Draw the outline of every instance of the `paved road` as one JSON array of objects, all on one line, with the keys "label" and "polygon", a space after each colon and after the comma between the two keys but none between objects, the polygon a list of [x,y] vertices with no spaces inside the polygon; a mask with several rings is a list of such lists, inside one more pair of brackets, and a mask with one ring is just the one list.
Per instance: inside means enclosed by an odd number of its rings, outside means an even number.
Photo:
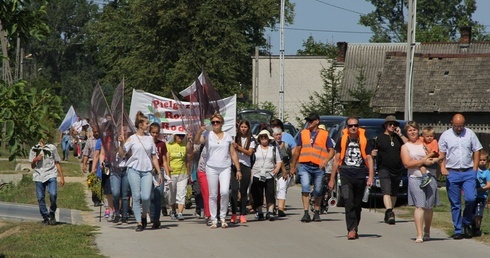
[{"label": "paved road", "polygon": [[[337,208],[330,209],[329,213],[322,215],[322,222],[300,223],[302,213],[299,187],[289,188],[287,218],[273,222],[265,221],[258,222],[253,220],[253,215],[248,215],[249,223],[232,225],[227,229],[220,228],[212,230],[205,226],[204,220],[192,217],[193,210],[185,210],[185,220],[181,222],[172,220],[168,217],[162,217],[162,228],[157,230],[149,229],[139,233],[134,231],[136,225],[133,219],[130,224],[118,226],[103,220],[99,223],[99,209],[94,207],[91,212],[84,212],[61,209],[57,215],[58,220],[63,223],[84,223],[99,226],[101,231],[96,238],[96,242],[103,255],[111,257],[272,257],[380,257],[464,257],[470,255],[474,257],[484,257],[490,253],[490,247],[472,240],[452,240],[443,231],[435,230],[431,233],[433,240],[418,244],[414,243],[415,232],[413,220],[398,220],[396,225],[392,226],[382,223],[383,214],[363,209],[359,240],[347,241],[343,209]],[[19,205],[0,202],[0,217],[9,219],[32,220],[41,221],[37,205]],[[77,181],[84,182],[83,178],[71,178],[66,181]],[[87,202],[91,203],[87,190]]]},{"label": "paved road", "polygon": [[[288,217],[282,220],[257,222],[253,220],[253,215],[248,215],[249,223],[232,225],[227,229],[210,229],[204,225],[204,220],[193,218],[191,210],[185,210],[186,219],[182,222],[172,220],[168,217],[162,217],[162,228],[157,230],[148,229],[143,232],[135,232],[135,222],[120,226],[104,221],[96,223],[100,228],[102,234],[97,235],[97,244],[103,254],[112,257],[276,257],[416,257],[463,257],[471,254],[472,257],[484,257],[490,253],[490,247],[472,240],[453,240],[440,230],[433,230],[431,234],[433,240],[418,244],[414,243],[415,231],[413,220],[398,220],[396,225],[382,224],[383,214],[365,209],[363,211],[358,240],[347,241],[343,208],[335,208],[322,216],[322,222],[301,223],[300,219],[302,215],[299,188],[295,187],[288,191]],[[96,221],[99,209],[92,211],[91,219]]]}]

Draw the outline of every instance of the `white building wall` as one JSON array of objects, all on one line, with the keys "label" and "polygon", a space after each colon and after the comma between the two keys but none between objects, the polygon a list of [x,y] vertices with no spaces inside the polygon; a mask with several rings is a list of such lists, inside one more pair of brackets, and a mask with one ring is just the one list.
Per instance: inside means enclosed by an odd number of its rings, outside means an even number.
[{"label": "white building wall", "polygon": [[[309,97],[315,91],[321,93],[323,89],[323,81],[321,77],[321,71],[323,68],[327,69],[332,65],[333,61],[329,60],[322,56],[285,56],[284,63],[284,114],[286,122],[290,122],[297,127],[301,127],[296,122],[296,117],[303,117],[299,112],[301,103],[308,101]],[[280,67],[279,62],[279,56],[260,56],[258,62],[254,59],[252,60],[253,66],[253,104],[260,104],[267,101],[271,101],[278,109],[279,105],[279,71]],[[259,66],[256,70],[256,62]]]}]

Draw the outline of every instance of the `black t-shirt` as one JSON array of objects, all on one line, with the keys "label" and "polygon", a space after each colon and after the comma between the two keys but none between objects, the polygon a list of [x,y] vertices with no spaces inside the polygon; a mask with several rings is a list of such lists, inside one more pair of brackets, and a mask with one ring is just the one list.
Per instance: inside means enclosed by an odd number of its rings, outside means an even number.
[{"label": "black t-shirt", "polygon": [[[363,158],[361,154],[360,144],[358,139],[354,140],[350,139],[346,145],[346,150],[344,158],[340,167],[340,175],[351,178],[365,178],[368,174],[368,169]],[[366,154],[370,155],[372,149],[369,143],[365,148]],[[335,145],[335,149],[337,153],[341,153],[341,143]]]},{"label": "black t-shirt", "polygon": [[400,154],[402,144],[404,144],[402,139],[398,135],[394,134],[392,136],[382,133],[377,136],[372,142],[373,149],[378,149],[377,160],[377,164],[378,168],[382,169],[386,169],[392,172],[396,173],[400,171],[403,167]]}]

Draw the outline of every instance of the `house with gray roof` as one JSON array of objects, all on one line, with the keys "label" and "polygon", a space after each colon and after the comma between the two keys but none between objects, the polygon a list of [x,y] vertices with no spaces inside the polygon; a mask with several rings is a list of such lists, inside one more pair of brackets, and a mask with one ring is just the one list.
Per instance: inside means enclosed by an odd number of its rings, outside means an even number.
[{"label": "house with gray roof", "polygon": [[[490,125],[490,42],[471,42],[471,33],[463,34],[461,42],[439,43],[418,43],[415,47],[413,78],[413,119],[424,124],[445,124],[449,123],[454,113],[459,112],[463,113],[469,123]],[[361,68],[363,69],[367,88],[374,90],[374,96],[370,106],[384,117],[389,114],[394,114],[400,119],[404,118],[406,57],[407,43],[378,43],[356,44],[338,43],[340,49],[344,51],[340,59],[344,58],[344,78],[341,85],[341,99],[346,102],[355,100],[348,94],[349,90],[357,87],[357,77]]]}]

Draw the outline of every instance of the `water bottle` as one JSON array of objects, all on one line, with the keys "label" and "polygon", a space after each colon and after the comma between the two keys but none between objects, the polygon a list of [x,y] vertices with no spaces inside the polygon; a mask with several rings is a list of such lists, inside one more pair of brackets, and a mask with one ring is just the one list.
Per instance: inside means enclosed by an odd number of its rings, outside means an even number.
[{"label": "water bottle", "polygon": [[365,189],[362,200],[362,202],[367,203],[369,199],[370,189],[371,187],[370,186],[366,186]]}]

